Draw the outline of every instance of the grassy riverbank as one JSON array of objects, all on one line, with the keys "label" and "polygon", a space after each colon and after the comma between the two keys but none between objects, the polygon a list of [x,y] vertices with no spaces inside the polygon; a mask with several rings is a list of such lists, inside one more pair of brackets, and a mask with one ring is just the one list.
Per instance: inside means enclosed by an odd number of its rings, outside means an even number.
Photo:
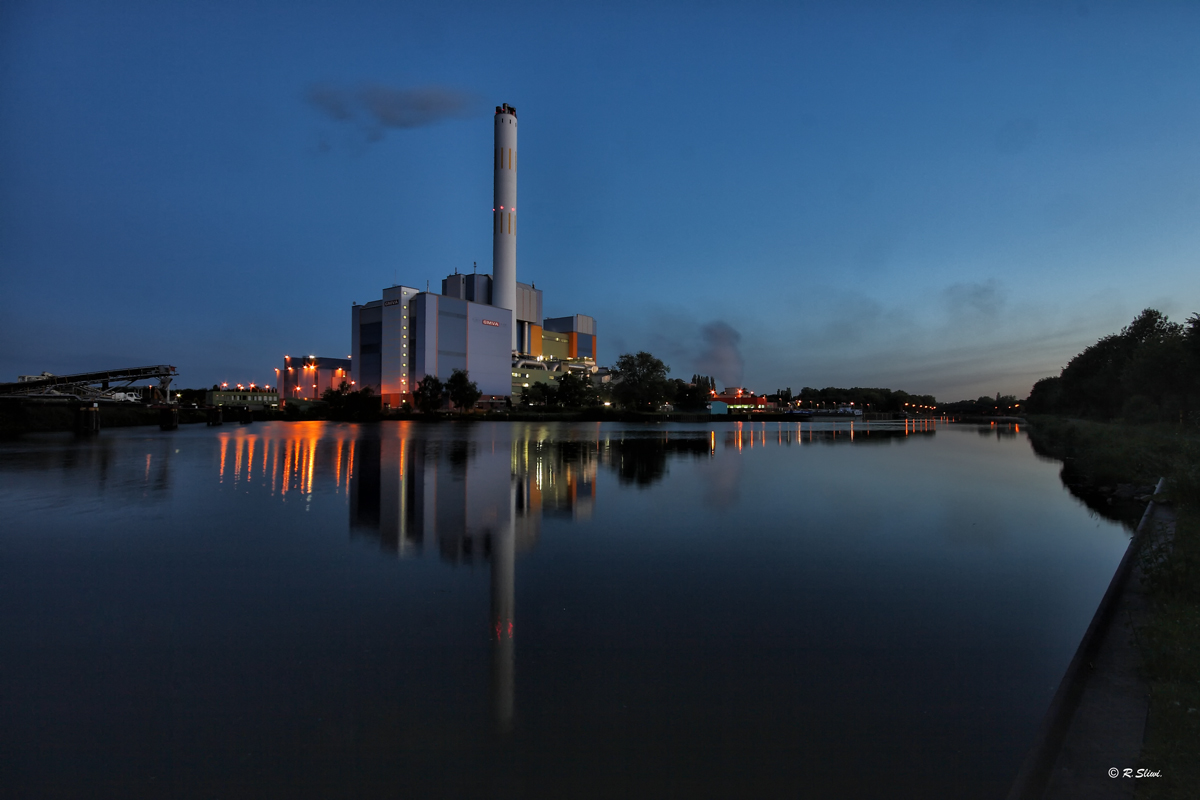
[{"label": "grassy riverbank", "polygon": [[1174,541],[1166,542],[1153,538],[1144,541],[1140,557],[1152,603],[1152,617],[1136,632],[1143,659],[1143,675],[1151,691],[1150,715],[1141,762],[1130,767],[1160,770],[1163,777],[1138,781],[1137,798],[1157,800],[1194,797],[1200,782],[1200,432],[1174,426],[1132,425],[1088,422],[1045,417],[1031,419],[1031,439],[1037,452],[1064,460],[1063,481],[1100,512],[1109,504],[1104,491],[1120,485],[1144,485],[1161,476],[1167,478],[1167,498],[1173,503],[1178,517]]}]

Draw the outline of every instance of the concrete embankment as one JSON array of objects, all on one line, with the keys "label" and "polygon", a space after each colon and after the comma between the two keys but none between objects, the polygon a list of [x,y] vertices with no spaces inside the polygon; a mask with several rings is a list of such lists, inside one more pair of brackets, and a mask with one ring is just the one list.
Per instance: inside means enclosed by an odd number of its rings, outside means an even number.
[{"label": "concrete embankment", "polygon": [[[1140,656],[1135,638],[1137,629],[1145,624],[1150,612],[1137,553],[1149,536],[1169,536],[1174,524],[1172,509],[1151,499],[1053,699],[1034,744],[1008,794],[1008,800],[1111,800],[1134,798],[1137,770],[1153,767],[1138,763],[1144,740],[1149,704],[1149,690],[1139,675]],[[1159,480],[1155,495],[1163,490],[1164,480]]]},{"label": "concrete embankment", "polygon": [[[5,398],[0,403],[0,438],[11,438],[26,433],[67,432],[76,430],[80,403],[65,401],[42,402],[20,398]],[[100,429],[160,424],[160,409],[140,404],[107,402],[99,404],[98,409]],[[184,409],[180,413],[180,423],[202,423],[206,419],[204,410]]]}]

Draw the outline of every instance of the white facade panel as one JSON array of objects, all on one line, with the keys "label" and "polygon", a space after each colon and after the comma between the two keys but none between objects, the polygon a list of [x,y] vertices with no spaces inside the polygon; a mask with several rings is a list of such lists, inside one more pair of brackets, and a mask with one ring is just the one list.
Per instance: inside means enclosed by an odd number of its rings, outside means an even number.
[{"label": "white facade panel", "polygon": [[515,328],[513,312],[507,309],[468,302],[467,351],[467,368],[470,379],[476,383],[483,395],[510,396],[512,389],[511,366],[511,342]]},{"label": "white facade panel", "polygon": [[408,381],[409,331],[409,304],[419,291],[411,287],[395,286],[383,290],[381,361],[381,394],[402,394],[411,391]]}]

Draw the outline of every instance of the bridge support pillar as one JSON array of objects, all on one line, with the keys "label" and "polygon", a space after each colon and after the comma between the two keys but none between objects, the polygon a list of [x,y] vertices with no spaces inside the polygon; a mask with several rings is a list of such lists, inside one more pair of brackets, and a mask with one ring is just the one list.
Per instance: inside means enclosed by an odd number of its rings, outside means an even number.
[{"label": "bridge support pillar", "polygon": [[91,435],[99,432],[100,428],[100,417],[98,403],[80,404],[76,410],[76,432],[80,435]]}]

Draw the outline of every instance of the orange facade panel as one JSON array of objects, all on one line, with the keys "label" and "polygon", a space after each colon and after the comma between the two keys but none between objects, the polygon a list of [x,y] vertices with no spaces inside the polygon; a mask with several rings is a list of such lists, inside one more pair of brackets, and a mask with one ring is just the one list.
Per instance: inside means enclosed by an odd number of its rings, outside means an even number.
[{"label": "orange facade panel", "polygon": [[578,334],[575,332],[570,332],[567,334],[568,340],[568,357],[573,359],[579,357],[578,350]]},{"label": "orange facade panel", "polygon": [[529,336],[531,355],[535,357],[539,357],[543,355],[543,328],[539,325],[529,324],[530,332]]}]

